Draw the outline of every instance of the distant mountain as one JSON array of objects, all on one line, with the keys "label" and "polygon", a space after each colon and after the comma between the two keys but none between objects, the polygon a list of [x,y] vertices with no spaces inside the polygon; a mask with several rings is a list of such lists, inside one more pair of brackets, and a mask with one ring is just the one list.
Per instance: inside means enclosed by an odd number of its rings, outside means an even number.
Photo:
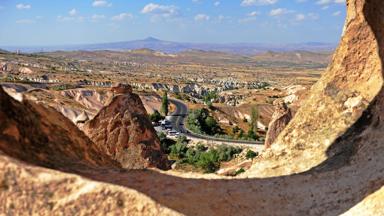
[{"label": "distant mountain", "polygon": [[332,56],[332,52],[319,52],[301,51],[281,52],[277,52],[269,51],[264,53],[263,53],[253,56],[253,59],[260,62],[275,62],[275,63],[279,62],[303,64],[304,63],[315,63],[327,65],[330,61]]},{"label": "distant mountain", "polygon": [[70,51],[81,50],[85,51],[106,50],[112,50],[117,51],[141,49],[149,49],[169,53],[176,53],[191,50],[213,51],[244,55],[253,55],[269,51],[280,52],[285,52],[298,50],[319,52],[320,51],[330,51],[335,50],[336,44],[315,42],[291,44],[274,44],[252,43],[232,43],[226,44],[204,43],[189,43],[166,41],[161,40],[151,37],[141,40],[128,41],[108,43],[81,45],[55,46],[31,47],[2,47],[5,49],[11,51],[20,50],[23,52],[37,52],[66,51]]},{"label": "distant mountain", "polygon": [[8,53],[8,51],[1,49],[0,48],[0,53]]}]

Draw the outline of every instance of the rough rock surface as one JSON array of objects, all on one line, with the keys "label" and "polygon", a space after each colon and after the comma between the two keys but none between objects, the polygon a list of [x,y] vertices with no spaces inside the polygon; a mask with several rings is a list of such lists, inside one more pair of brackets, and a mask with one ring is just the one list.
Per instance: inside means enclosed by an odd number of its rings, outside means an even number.
[{"label": "rough rock surface", "polygon": [[[254,170],[255,174],[261,176],[271,176],[286,175],[306,171],[326,161],[330,156],[337,155],[346,148],[351,154],[362,145],[356,142],[368,143],[372,148],[377,141],[369,137],[360,138],[367,133],[360,127],[355,131],[363,134],[357,135],[356,140],[350,140],[350,145],[338,149],[346,132],[360,120],[366,118],[367,120],[362,123],[371,130],[377,130],[381,124],[381,113],[375,111],[380,109],[383,91],[383,69],[384,31],[382,27],[384,23],[383,15],[384,2],[377,0],[368,1],[360,0],[348,0],[347,17],[343,34],[340,44],[333,57],[332,63],[319,81],[311,89],[309,98],[304,102],[289,125],[280,135],[268,151],[263,154],[263,159]],[[378,121],[375,128],[371,123],[370,118]]]},{"label": "rough rock surface", "polygon": [[113,85],[111,89],[111,91],[115,93],[116,94],[131,94],[132,92],[132,88],[131,86],[127,84],[118,83],[114,85]]},{"label": "rough rock surface", "polygon": [[112,102],[101,110],[95,117],[84,125],[83,130],[91,139],[97,145],[105,152],[121,164],[124,168],[139,169],[151,167],[155,167],[163,169],[169,168],[167,157],[160,148],[160,142],[150,121],[148,120],[146,111],[138,95],[129,93],[123,95],[119,95],[112,99]]},{"label": "rough rock surface", "polygon": [[268,127],[268,131],[266,136],[265,147],[265,148],[269,148],[276,139],[278,136],[285,128],[291,120],[292,118],[292,114],[289,108],[282,100],[277,100],[274,102],[275,110],[273,116],[272,114],[272,119]]},{"label": "rough rock surface", "polygon": [[[26,152],[24,156],[13,147],[14,143],[5,143],[4,134],[12,134],[11,129],[6,132],[1,128],[0,163],[0,212],[10,215],[36,214],[41,215],[107,215],[251,215],[383,215],[384,203],[384,147],[383,142],[384,121],[383,58],[384,44],[384,0],[348,0],[348,16],[345,33],[332,64],[320,82],[313,87],[311,95],[269,150],[263,153],[252,168],[240,178],[228,178],[211,175],[179,174],[154,170],[136,171],[121,171],[114,168],[99,168],[92,166],[92,160],[83,160],[88,169],[75,166],[70,170],[71,174],[40,167],[26,155],[35,155],[39,148],[30,148],[31,142],[25,142],[21,150]],[[40,148],[49,148],[54,152],[63,148],[69,151],[76,147],[60,143],[42,142]],[[48,157],[46,161],[54,165],[60,162],[53,157]],[[7,111],[6,116],[18,114]],[[4,151],[15,149],[16,152]]]},{"label": "rough rock surface", "polygon": [[21,103],[11,98],[0,86],[0,150],[5,153],[13,157],[21,159],[30,163],[52,168],[63,169],[69,169],[80,164],[86,164],[96,166],[118,166],[113,161],[96,146],[92,142],[90,139],[66,118],[54,109],[24,99]]}]

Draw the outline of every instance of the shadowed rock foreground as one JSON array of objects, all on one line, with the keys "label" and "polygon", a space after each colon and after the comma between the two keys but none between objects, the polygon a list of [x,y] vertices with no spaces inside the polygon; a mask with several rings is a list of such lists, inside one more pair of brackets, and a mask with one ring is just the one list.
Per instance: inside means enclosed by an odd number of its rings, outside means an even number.
[{"label": "shadowed rock foreground", "polygon": [[[2,152],[0,156],[0,212],[17,215],[35,214],[46,215],[64,214],[103,215],[107,214],[144,215],[316,215],[382,215],[384,208],[384,147],[383,143],[384,119],[383,63],[384,57],[384,2],[380,0],[348,0],[348,14],[345,31],[339,47],[328,70],[323,77],[311,90],[311,95],[272,146],[263,153],[261,157],[248,172],[237,178],[223,178],[212,175],[177,174],[152,170],[123,171],[105,154],[101,154],[97,146],[89,147],[89,139],[68,125],[62,125],[50,117],[55,115],[53,110],[40,112],[40,107],[27,102],[20,103],[13,100],[0,91],[0,148]],[[4,106],[10,104],[18,110],[9,110]],[[27,130],[28,124],[41,128]],[[54,125],[57,131],[46,131]],[[67,136],[66,132],[71,132],[71,136]]]}]

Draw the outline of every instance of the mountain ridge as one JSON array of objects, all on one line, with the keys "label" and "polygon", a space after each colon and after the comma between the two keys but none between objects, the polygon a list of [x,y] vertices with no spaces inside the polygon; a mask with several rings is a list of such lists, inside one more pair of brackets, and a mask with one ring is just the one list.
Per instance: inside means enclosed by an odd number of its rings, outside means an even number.
[{"label": "mountain ridge", "polygon": [[191,50],[216,51],[234,54],[248,55],[252,55],[268,51],[272,51],[279,52],[300,50],[307,51],[331,51],[335,49],[336,45],[337,44],[316,42],[294,43],[281,44],[263,43],[201,43],[181,42],[167,41],[152,37],[146,37],[148,38],[136,40],[115,42],[88,44],[68,45],[50,46],[5,46],[0,48],[10,51],[14,51],[18,50],[29,53],[40,52],[65,51],[72,51],[81,50],[86,51],[109,50],[122,51],[126,50],[145,49],[145,48],[168,53],[176,53]]}]

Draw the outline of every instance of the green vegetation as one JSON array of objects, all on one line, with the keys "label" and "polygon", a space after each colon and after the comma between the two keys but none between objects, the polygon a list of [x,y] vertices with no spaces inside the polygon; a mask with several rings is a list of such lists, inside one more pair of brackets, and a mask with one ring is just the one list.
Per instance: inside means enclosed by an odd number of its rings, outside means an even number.
[{"label": "green vegetation", "polygon": [[73,85],[67,84],[62,84],[64,85],[59,85],[50,87],[51,90],[57,91],[61,91],[65,90],[74,89],[78,87]]},{"label": "green vegetation", "polygon": [[165,117],[160,114],[160,112],[159,112],[156,110],[155,109],[154,113],[153,113],[149,115],[149,119],[153,122],[158,122],[164,119]]},{"label": "green vegetation", "polygon": [[175,159],[179,159],[184,158],[188,150],[187,144],[188,144],[187,138],[184,136],[180,136],[175,144],[169,147],[170,157]]},{"label": "green vegetation", "polygon": [[216,148],[209,148],[201,144],[191,147],[187,146],[188,142],[185,136],[181,136],[174,145],[169,146],[169,154],[170,158],[176,160],[176,163],[184,165],[189,165],[201,170],[206,173],[212,173],[216,171],[220,168],[220,163],[225,161],[229,161],[233,159],[235,155],[242,153],[242,148],[223,145],[219,146]]},{"label": "green vegetation", "polygon": [[208,92],[205,96],[204,94],[203,100],[205,104],[210,108],[208,109],[212,109],[214,108],[212,102],[214,100],[218,98],[218,95],[216,91],[212,91]]},{"label": "green vegetation", "polygon": [[216,120],[211,116],[210,115],[208,110],[204,108],[202,109],[191,110],[188,116],[187,121],[187,127],[192,131],[195,133],[207,135],[212,135],[221,134],[222,131]]},{"label": "green vegetation", "polygon": [[246,171],[242,168],[240,168],[240,169],[236,171],[234,175],[236,176],[240,174],[245,172]]},{"label": "green vegetation", "polygon": [[219,138],[231,140],[241,140],[254,141],[259,139],[259,137],[256,132],[257,132],[256,128],[258,116],[258,112],[257,109],[253,110],[253,113],[251,117],[250,125],[250,129],[245,133],[240,127],[236,126],[232,129],[232,134],[227,134],[223,133],[223,130],[214,118],[210,115],[209,110],[204,108],[202,109],[191,110],[188,116],[186,124],[187,128],[193,132],[199,134],[213,136]]},{"label": "green vegetation", "polygon": [[258,153],[251,150],[248,150],[246,154],[246,158],[248,159],[252,159],[258,156]]},{"label": "green vegetation", "polygon": [[179,100],[186,101],[191,101],[191,100],[190,96],[184,93],[175,93],[175,98]]},{"label": "green vegetation", "polygon": [[251,115],[250,124],[250,128],[248,132],[248,138],[253,140],[257,140],[258,138],[257,130],[258,126],[259,115],[259,111],[257,106],[253,107],[252,106]]},{"label": "green vegetation", "polygon": [[250,126],[256,128],[257,128],[257,124],[259,119],[259,113],[258,106],[254,106],[256,107],[252,107],[251,114]]},{"label": "green vegetation", "polygon": [[169,109],[169,105],[168,94],[165,90],[163,97],[162,96],[161,112],[163,114],[166,116],[168,115]]},{"label": "green vegetation", "polygon": [[159,135],[158,136],[160,140],[161,149],[164,153],[169,154],[170,152],[170,147],[176,144],[176,142],[174,140],[170,139],[167,138],[165,133],[161,132],[157,134]]}]

